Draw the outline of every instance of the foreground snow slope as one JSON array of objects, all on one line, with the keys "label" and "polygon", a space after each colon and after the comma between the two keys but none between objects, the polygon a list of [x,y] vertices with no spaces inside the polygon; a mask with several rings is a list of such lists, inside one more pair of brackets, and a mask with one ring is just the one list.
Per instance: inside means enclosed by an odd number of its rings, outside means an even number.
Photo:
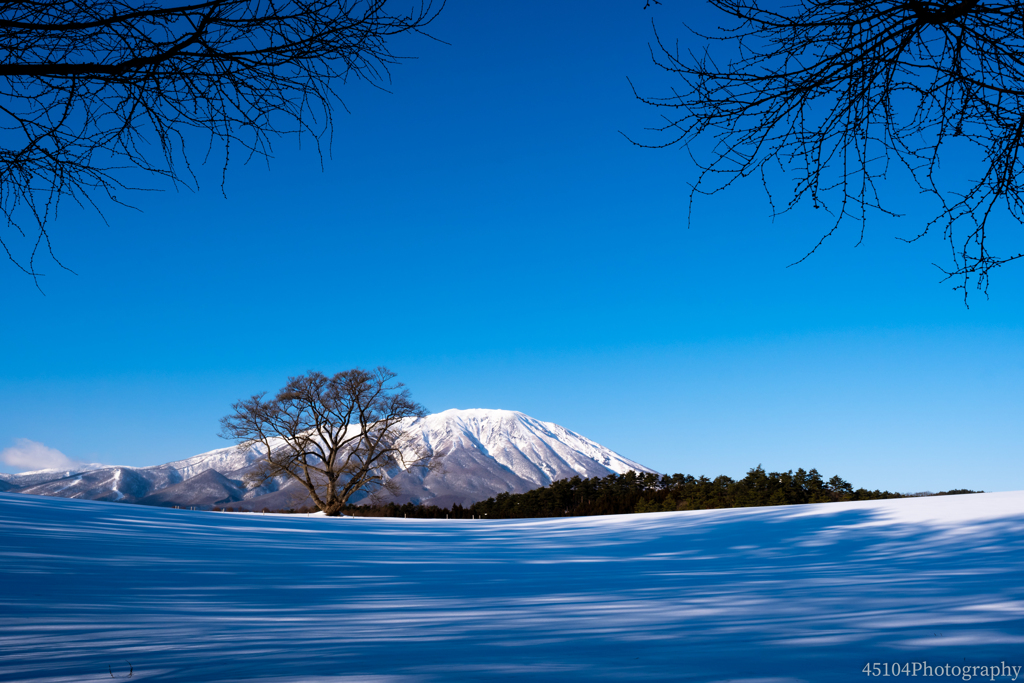
[{"label": "foreground snow slope", "polygon": [[224,682],[537,680],[568,681],[857,681],[866,662],[923,662],[934,665],[1024,665],[1024,492],[823,505],[546,520],[452,521],[317,518],[200,512],[0,493],[0,681],[104,681],[134,669],[132,681]]}]

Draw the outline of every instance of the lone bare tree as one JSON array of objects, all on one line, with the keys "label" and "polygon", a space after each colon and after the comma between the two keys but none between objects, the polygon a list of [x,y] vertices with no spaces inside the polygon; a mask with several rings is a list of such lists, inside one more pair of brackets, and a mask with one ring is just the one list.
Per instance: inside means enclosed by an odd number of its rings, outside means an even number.
[{"label": "lone bare tree", "polygon": [[[200,159],[206,160],[214,143],[224,146],[222,180],[230,158],[270,157],[274,138],[291,133],[307,135],[317,142],[331,132],[337,85],[354,76],[379,84],[398,59],[388,48],[388,39],[399,33],[420,32],[438,13],[428,0],[397,4],[396,0],[202,0],[181,4],[140,0],[44,0],[0,3],[0,207],[8,227],[0,233],[0,244],[9,260],[39,283],[38,258],[46,253],[57,262],[46,227],[63,197],[99,209],[97,195],[120,205],[126,202],[124,190],[134,189],[132,170],[163,177],[175,185],[193,186],[197,181],[186,154],[186,142],[194,133],[202,134]],[[16,249],[11,239],[16,233],[29,240],[27,249]]]},{"label": "lone bare tree", "polygon": [[[804,258],[819,248],[845,222],[854,221],[863,240],[866,216],[872,209],[893,215],[880,198],[880,184],[896,166],[906,169],[922,191],[938,199],[938,214],[904,239],[913,242],[933,230],[942,230],[951,252],[951,262],[939,266],[966,296],[970,282],[987,294],[991,271],[1024,256],[1024,62],[1024,3],[993,0],[795,0],[785,3],[750,0],[708,0],[731,22],[709,35],[692,32],[707,45],[701,53],[685,52],[657,37],[654,62],[678,78],[670,96],[638,98],[666,111],[664,126],[656,129],[669,137],[649,146],[687,146],[701,170],[689,196],[713,194],[750,175],[762,179],[776,216],[805,201],[832,214],[823,236]],[[767,180],[776,168],[793,174],[790,195],[777,203]],[[942,161],[977,173],[967,181],[942,176]]]},{"label": "lone bare tree", "polygon": [[273,399],[265,400],[263,393],[233,404],[234,412],[221,420],[223,437],[236,441],[243,447],[260,445],[266,454],[246,483],[256,486],[283,475],[299,482],[317,507],[328,515],[337,516],[355,492],[399,492],[390,475],[398,470],[413,467],[435,468],[441,464],[438,457],[419,448],[406,437],[409,418],[422,417],[426,412],[400,383],[392,381],[396,374],[379,366],[373,372],[357,369],[342,372],[330,377],[318,372],[291,378]]}]

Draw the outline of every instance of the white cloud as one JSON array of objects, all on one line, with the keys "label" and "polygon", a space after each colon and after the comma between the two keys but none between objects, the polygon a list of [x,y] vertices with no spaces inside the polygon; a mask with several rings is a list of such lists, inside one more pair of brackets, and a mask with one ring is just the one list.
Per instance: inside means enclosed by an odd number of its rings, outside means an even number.
[{"label": "white cloud", "polygon": [[16,438],[14,446],[0,451],[0,462],[19,471],[32,471],[46,469],[79,469],[85,464],[70,459],[58,450],[47,446],[42,443],[25,438]]}]

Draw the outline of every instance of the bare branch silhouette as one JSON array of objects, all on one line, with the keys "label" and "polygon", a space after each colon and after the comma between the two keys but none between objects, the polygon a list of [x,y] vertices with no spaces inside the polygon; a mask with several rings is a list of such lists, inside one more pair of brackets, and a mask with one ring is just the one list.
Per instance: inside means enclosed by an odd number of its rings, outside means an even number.
[{"label": "bare branch silhouette", "polygon": [[289,379],[287,385],[271,400],[259,394],[233,404],[234,412],[221,420],[223,437],[239,442],[242,447],[261,445],[265,456],[246,483],[252,487],[282,476],[299,482],[318,509],[331,516],[337,516],[356,492],[374,493],[383,490],[397,495],[398,487],[392,476],[397,471],[414,467],[436,468],[440,466],[440,455],[411,442],[406,433],[410,418],[422,417],[425,413],[400,382],[392,382],[396,374],[382,367],[370,371],[356,369],[339,373],[331,377],[315,372]]},{"label": "bare branch silhouette", "polygon": [[[760,178],[777,217],[806,202],[831,214],[821,239],[803,258],[813,253],[844,224],[853,222],[862,239],[870,211],[896,216],[881,201],[879,187],[897,165],[907,170],[923,193],[938,199],[939,212],[904,241],[912,242],[938,229],[950,247],[950,261],[939,268],[967,295],[970,283],[987,294],[992,270],[1024,257],[1021,241],[1024,214],[1024,40],[1024,9],[1020,3],[991,0],[803,0],[766,7],[757,0],[708,0],[732,21],[712,35],[691,32],[709,43],[701,53],[682,52],[655,33],[654,62],[678,78],[671,94],[660,98],[636,94],[644,102],[665,111],[665,125],[655,129],[666,137],[647,147],[686,146],[701,171],[690,192],[691,210],[695,196],[715,193],[751,176]],[[778,205],[766,179],[778,168],[790,174],[792,183],[789,199]],[[941,176],[942,162],[979,168],[975,179],[951,181]],[[998,254],[990,251],[994,229],[1009,236],[1015,247]]]},{"label": "bare branch silhouette", "polygon": [[[8,260],[39,283],[39,259],[45,255],[64,268],[53,249],[47,227],[64,198],[100,211],[99,198],[128,207],[124,191],[137,188],[138,171],[160,177],[177,187],[197,185],[185,143],[199,134],[207,138],[201,157],[205,163],[215,143],[223,146],[222,184],[230,159],[270,158],[275,137],[293,134],[329,141],[338,85],[353,77],[379,84],[389,80],[389,67],[400,60],[388,48],[388,39],[400,33],[419,33],[440,11],[425,0],[398,7],[394,0],[212,0],[182,4],[121,0],[46,0],[40,2],[0,3],[0,126],[5,138],[0,148],[0,209],[8,225],[0,240]],[[27,254],[15,249],[13,237],[28,239]]]}]

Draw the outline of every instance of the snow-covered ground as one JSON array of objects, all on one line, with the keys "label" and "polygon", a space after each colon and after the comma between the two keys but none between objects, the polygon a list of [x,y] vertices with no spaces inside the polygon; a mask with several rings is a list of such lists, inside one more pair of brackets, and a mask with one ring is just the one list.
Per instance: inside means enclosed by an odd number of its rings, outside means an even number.
[{"label": "snow-covered ground", "polygon": [[840,504],[547,520],[439,521],[304,517],[200,512],[0,493],[0,681],[100,681],[133,673],[132,680],[214,682],[549,680],[556,681],[853,681],[867,678],[865,663],[922,664],[942,668],[944,678],[966,666],[975,680],[990,680],[981,666],[1024,667],[1024,492]]}]

